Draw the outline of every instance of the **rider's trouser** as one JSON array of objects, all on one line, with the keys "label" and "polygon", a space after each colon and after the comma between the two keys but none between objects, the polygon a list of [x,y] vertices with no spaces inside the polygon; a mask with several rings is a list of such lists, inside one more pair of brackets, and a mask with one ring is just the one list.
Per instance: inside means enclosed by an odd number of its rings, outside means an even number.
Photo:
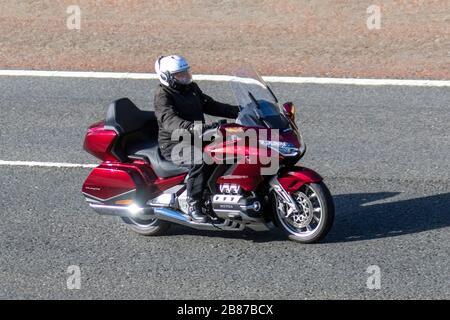
[{"label": "rider's trouser", "polygon": [[187,196],[193,200],[202,200],[203,190],[206,188],[208,180],[212,174],[213,166],[204,162],[202,150],[189,144],[180,146],[180,144],[175,151],[183,150],[179,152],[173,152],[174,146],[172,145],[165,148],[161,148],[162,155],[168,160],[185,167],[189,168],[186,186],[187,188]]}]

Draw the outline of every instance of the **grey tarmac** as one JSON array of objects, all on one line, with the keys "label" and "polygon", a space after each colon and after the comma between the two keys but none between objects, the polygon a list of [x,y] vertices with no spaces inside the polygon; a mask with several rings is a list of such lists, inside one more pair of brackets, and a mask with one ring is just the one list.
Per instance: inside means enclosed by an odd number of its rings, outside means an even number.
[{"label": "grey tarmac", "polygon": [[[231,233],[198,231],[179,226],[172,227],[166,236],[142,237],[131,232],[115,218],[98,216],[89,209],[79,190],[90,169],[0,166],[1,205],[0,244],[0,298],[65,299],[97,298],[128,299],[316,299],[339,298],[349,299],[450,298],[449,280],[450,224],[450,92],[448,88],[342,86],[338,85],[301,85],[273,83],[272,87],[281,101],[292,100],[297,106],[297,115],[308,149],[302,163],[322,174],[334,197],[336,205],[336,221],[329,235],[321,244],[301,245],[287,240],[280,231]],[[127,96],[144,109],[151,110],[155,81],[131,80],[12,77],[0,77],[0,160],[84,163],[98,163],[81,148],[87,125],[103,118],[108,104],[114,99]],[[234,102],[227,82],[200,82],[201,88],[213,97],[228,102]],[[81,272],[81,289],[67,290],[68,266],[79,265]],[[381,272],[381,289],[375,290],[367,288],[368,267],[378,265]]]}]

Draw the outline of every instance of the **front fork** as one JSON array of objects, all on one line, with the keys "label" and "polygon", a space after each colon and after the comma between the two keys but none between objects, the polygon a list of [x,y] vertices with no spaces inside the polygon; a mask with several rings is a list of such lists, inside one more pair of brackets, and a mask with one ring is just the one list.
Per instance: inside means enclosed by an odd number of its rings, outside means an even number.
[{"label": "front fork", "polygon": [[269,179],[269,192],[274,191],[279,198],[289,207],[289,215],[293,213],[297,213],[301,211],[301,210],[298,206],[296,201],[292,198],[291,194],[301,188],[304,184],[311,183],[317,183],[323,180],[323,179],[319,174],[312,170],[308,168],[304,167],[295,167],[293,169],[281,172]]},{"label": "front fork", "polygon": [[282,199],[284,203],[288,205],[292,213],[296,213],[300,211],[295,201],[292,197],[283,187],[279,181],[277,176],[275,176],[270,179],[269,184],[270,185],[269,192],[273,191]]}]

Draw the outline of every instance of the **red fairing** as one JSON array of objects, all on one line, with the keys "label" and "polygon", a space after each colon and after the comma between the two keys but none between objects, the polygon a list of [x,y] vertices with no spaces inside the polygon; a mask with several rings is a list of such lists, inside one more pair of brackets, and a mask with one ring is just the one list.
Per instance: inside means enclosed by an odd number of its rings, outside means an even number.
[{"label": "red fairing", "polygon": [[216,163],[220,163],[224,162],[226,158],[233,157],[245,157],[254,160],[253,164],[257,165],[261,163],[261,160],[272,155],[272,150],[268,149],[269,150],[263,149],[266,151],[264,155],[262,154],[260,146],[251,147],[247,145],[240,144],[236,141],[226,141],[219,145],[209,145],[204,149],[211,157]]},{"label": "red fairing", "polygon": [[87,195],[103,200],[109,199],[133,190],[143,190],[149,197],[160,192],[160,191],[154,183],[156,179],[156,177],[151,169],[144,165],[139,163],[123,164],[113,164],[103,163],[92,171],[84,183],[82,190]]},{"label": "red fairing", "polygon": [[261,175],[261,166],[256,164],[238,164],[234,169],[231,175],[222,176],[217,179],[217,184],[236,184],[240,186],[243,190],[248,191],[252,191],[256,190],[258,185],[263,179]]},{"label": "red fairing", "polygon": [[89,127],[88,131],[85,137],[84,144],[83,148],[88,152],[98,158],[104,161],[119,161],[111,152],[111,148],[113,143],[117,136],[116,132],[112,130],[104,130],[104,123],[105,122],[101,121],[96,123]]},{"label": "red fairing", "polygon": [[183,174],[177,176],[166,178],[157,178],[156,182],[155,180],[154,182],[155,186],[161,191],[164,191],[183,182],[187,174]]},{"label": "red fairing", "polygon": [[281,142],[287,142],[292,143],[295,147],[299,148],[300,147],[300,143],[296,133],[292,131],[286,133],[284,133],[279,137]]},{"label": "red fairing", "polygon": [[123,169],[115,169],[99,166],[93,170],[84,183],[82,192],[90,196],[104,201],[118,196],[126,192],[131,192],[132,190],[136,190],[137,186],[131,175],[129,170]]},{"label": "red fairing", "polygon": [[297,191],[300,187],[306,183],[316,183],[322,181],[323,179],[319,174],[312,170],[304,167],[300,167],[290,170],[281,175],[278,179],[280,183],[286,191],[290,193]]},{"label": "red fairing", "polygon": [[134,162],[133,160],[133,165],[138,165],[139,168],[145,168],[145,171],[150,171],[151,169],[151,178],[146,183],[150,184],[160,191],[164,191],[183,182],[187,174],[188,173],[184,173],[180,175],[166,178],[160,178],[156,176],[151,168],[151,166],[148,166],[144,161],[140,160],[135,160]]},{"label": "red fairing", "polygon": [[247,127],[235,124],[226,124],[220,126],[219,129],[222,135],[222,139],[214,142],[208,145],[204,148],[204,152],[208,154],[216,163],[223,163],[225,159],[238,157],[248,159],[247,163],[258,166],[268,161],[268,157],[274,156],[276,154],[271,149],[263,148],[257,143],[254,145],[249,145],[247,138],[258,140],[264,136],[264,140],[270,139],[271,135],[271,130],[259,127]]},{"label": "red fairing", "polygon": [[92,171],[84,183],[82,188],[82,192],[91,197],[104,201],[118,196],[127,192],[135,190],[142,193],[146,198],[150,199],[160,194],[167,189],[183,182],[186,174],[163,179],[157,177],[154,173],[151,167],[140,161],[138,161],[128,164],[119,164],[103,163]]}]

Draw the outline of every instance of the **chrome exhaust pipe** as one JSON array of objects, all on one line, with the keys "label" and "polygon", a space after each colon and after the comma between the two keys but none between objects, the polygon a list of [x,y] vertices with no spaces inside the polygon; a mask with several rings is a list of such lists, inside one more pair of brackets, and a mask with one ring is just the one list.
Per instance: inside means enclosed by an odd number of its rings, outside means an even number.
[{"label": "chrome exhaust pipe", "polygon": [[216,227],[210,223],[199,223],[191,220],[191,218],[187,215],[175,210],[167,208],[154,208],[154,214],[156,218],[162,220],[182,225],[186,226],[200,230],[217,230],[217,227]]},{"label": "chrome exhaust pipe", "polygon": [[89,203],[89,206],[97,213],[101,215],[107,215],[123,217],[134,218],[151,218],[154,216],[153,212],[153,208],[144,208],[136,206],[130,205],[132,206],[115,206],[93,203]]},{"label": "chrome exhaust pipe", "polygon": [[212,222],[202,223],[192,221],[189,216],[179,211],[173,209],[162,207],[155,208],[151,207],[125,206],[114,206],[95,203],[89,203],[89,205],[97,214],[131,218],[154,219],[159,219],[165,221],[190,227],[198,230],[219,231],[242,231],[245,227],[245,224],[227,219],[222,223],[216,224],[210,223]]},{"label": "chrome exhaust pipe", "polygon": [[190,218],[186,215],[178,211],[164,207],[157,207],[159,208],[154,208],[154,214],[156,218],[162,220],[179,224],[189,225],[191,222]]},{"label": "chrome exhaust pipe", "polygon": [[172,209],[166,208],[154,208],[154,216],[158,219],[163,220],[182,225],[190,227],[198,230],[219,231],[221,230],[226,231],[241,231],[245,228],[244,224],[227,220],[225,222],[218,224],[212,224],[211,222],[201,223],[192,221],[190,217],[178,211]]},{"label": "chrome exhaust pipe", "polygon": [[[185,215],[178,211],[164,207],[139,207],[134,205],[126,206],[122,206],[106,205],[98,203],[89,203],[89,206],[97,213],[101,215],[106,215],[123,217],[132,218],[149,218],[158,219],[178,224],[186,225],[190,226],[193,224],[200,224],[194,222],[190,220],[189,216]],[[205,223],[204,225],[209,225]]]}]

